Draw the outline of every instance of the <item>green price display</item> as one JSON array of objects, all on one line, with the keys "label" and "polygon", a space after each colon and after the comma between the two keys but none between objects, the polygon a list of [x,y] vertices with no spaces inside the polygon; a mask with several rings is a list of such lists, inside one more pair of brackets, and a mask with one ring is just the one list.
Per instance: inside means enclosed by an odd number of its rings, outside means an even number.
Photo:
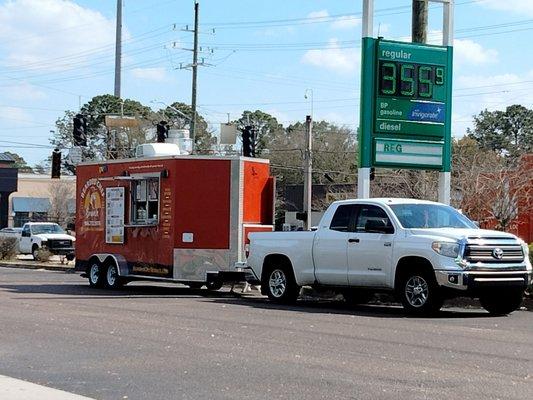
[{"label": "green price display", "polygon": [[397,96],[431,100],[434,98],[436,87],[442,87],[445,82],[445,68],[441,66],[426,65],[413,63],[406,63],[390,61],[379,61],[379,68],[378,76],[379,88],[379,94],[387,96]]}]

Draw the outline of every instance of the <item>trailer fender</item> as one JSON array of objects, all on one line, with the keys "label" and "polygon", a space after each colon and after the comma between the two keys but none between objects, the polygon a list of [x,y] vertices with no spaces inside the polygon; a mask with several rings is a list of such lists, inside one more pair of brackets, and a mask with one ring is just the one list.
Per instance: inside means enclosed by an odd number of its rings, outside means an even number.
[{"label": "trailer fender", "polygon": [[104,265],[109,262],[114,262],[117,267],[119,276],[128,276],[129,272],[128,265],[126,260],[121,254],[98,253],[93,255],[92,257],[96,257],[102,265]]}]

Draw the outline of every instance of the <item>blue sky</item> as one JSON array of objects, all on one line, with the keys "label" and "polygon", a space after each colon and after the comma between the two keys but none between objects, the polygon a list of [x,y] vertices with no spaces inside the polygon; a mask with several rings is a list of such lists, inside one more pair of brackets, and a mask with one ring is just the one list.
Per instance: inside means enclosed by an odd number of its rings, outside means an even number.
[{"label": "blue sky", "polygon": [[[200,0],[200,40],[206,65],[199,70],[199,110],[215,128],[228,117],[236,118],[246,109],[259,109],[272,113],[284,124],[302,120],[311,111],[310,96],[303,98],[307,89],[312,89],[315,120],[324,119],[356,129],[359,115],[360,46],[362,1],[358,0],[269,0]],[[31,165],[49,156],[51,148],[35,146],[47,145],[55,121],[67,109],[75,110],[95,95],[113,92],[114,46],[116,2],[112,0],[0,0],[0,150],[20,153]],[[519,103],[531,108],[533,77],[531,43],[533,36],[533,0],[456,0],[455,12],[453,135],[462,137],[473,116],[482,109],[501,109],[510,104]],[[181,30],[193,22],[193,0],[124,0],[124,47],[122,96],[149,104],[151,100],[190,102],[190,71],[179,68],[191,60],[192,34]],[[375,0],[375,26],[385,38],[410,40],[410,0]],[[431,41],[440,42],[442,7],[435,3],[431,8],[429,26]]]}]

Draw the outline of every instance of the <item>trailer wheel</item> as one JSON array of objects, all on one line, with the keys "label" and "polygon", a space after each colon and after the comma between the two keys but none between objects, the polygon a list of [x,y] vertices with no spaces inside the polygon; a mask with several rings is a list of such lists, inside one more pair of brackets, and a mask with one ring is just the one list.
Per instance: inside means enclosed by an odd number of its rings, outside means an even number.
[{"label": "trailer wheel", "polygon": [[89,282],[90,287],[102,287],[104,282],[102,281],[104,280],[103,273],[103,267],[100,262],[95,259],[90,262],[90,265],[87,274]]},{"label": "trailer wheel", "polygon": [[266,293],[269,299],[277,303],[290,304],[295,302],[299,296],[300,289],[296,283],[291,267],[284,264],[279,265],[274,265],[270,267],[268,271],[264,276],[264,281],[262,282],[262,286],[266,287]]},{"label": "trailer wheel", "polygon": [[104,283],[106,288],[113,289],[117,289],[123,286],[123,282],[120,276],[119,277],[118,269],[115,263],[114,262],[110,262],[105,269],[105,278]]}]

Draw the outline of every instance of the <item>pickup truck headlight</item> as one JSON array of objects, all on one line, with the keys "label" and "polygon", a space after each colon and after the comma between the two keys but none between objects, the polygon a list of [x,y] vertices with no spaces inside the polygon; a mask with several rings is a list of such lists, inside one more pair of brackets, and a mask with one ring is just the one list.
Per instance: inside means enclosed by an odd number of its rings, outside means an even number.
[{"label": "pickup truck headlight", "polygon": [[458,257],[460,249],[460,247],[458,243],[446,242],[439,242],[437,241],[432,243],[432,249],[437,253],[443,256],[454,258]]},{"label": "pickup truck headlight", "polygon": [[531,266],[529,264],[528,266],[527,260],[529,260],[529,253],[530,253],[528,244],[525,242],[526,241],[520,240],[522,246],[525,262],[526,260],[526,265],[528,270],[531,270]]}]

